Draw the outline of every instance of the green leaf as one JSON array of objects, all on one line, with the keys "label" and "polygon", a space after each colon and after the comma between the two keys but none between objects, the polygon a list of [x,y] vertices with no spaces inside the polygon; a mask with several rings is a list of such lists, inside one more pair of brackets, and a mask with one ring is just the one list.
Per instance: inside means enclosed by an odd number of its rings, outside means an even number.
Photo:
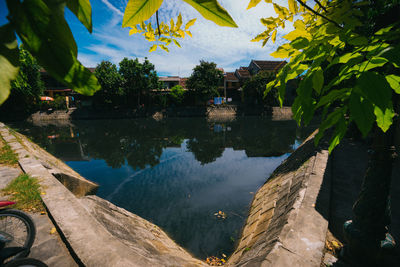
[{"label": "green leaf", "polygon": [[75,15],[83,25],[87,28],[90,33],[92,33],[92,14],[91,5],[89,0],[68,0],[67,2],[67,6]]},{"label": "green leaf", "polygon": [[157,49],[157,45],[154,45],[150,47],[149,52],[152,52],[156,50]]},{"label": "green leaf", "polygon": [[280,19],[285,19],[286,17],[289,13],[289,12],[286,7],[281,6],[275,3],[273,3],[274,9],[275,11],[278,15]]},{"label": "green leaf", "polygon": [[82,65],[79,61],[76,60],[65,77],[64,76],[64,81],[73,88],[73,90],[81,94],[88,95],[92,95],[98,90],[100,90],[100,86],[98,83],[97,79],[93,73]]},{"label": "green leaf", "polygon": [[11,24],[7,24],[0,27],[0,34],[1,38],[0,49],[0,105],[8,98],[10,91],[11,85],[11,81],[15,79],[18,73],[19,67],[19,57],[18,46],[15,34]]},{"label": "green leaf", "polygon": [[385,78],[393,90],[398,94],[400,94],[400,76],[394,75],[386,75]]},{"label": "green leaf", "polygon": [[375,121],[373,104],[365,98],[363,99],[360,95],[356,93],[352,93],[349,100],[349,104],[350,116],[355,122],[357,126],[363,135],[365,137],[371,129],[374,122]]},{"label": "green leaf", "polygon": [[314,91],[315,90],[319,95],[323,86],[324,82],[323,69],[322,71],[321,67],[318,67],[317,69],[313,71],[312,79]]},{"label": "green leaf", "polygon": [[377,106],[375,106],[374,111],[376,118],[377,125],[381,128],[383,132],[385,132],[389,129],[392,124],[393,121],[392,120],[395,115],[393,108],[387,108],[383,110]]},{"label": "green leaf", "polygon": [[400,45],[395,46],[397,47],[390,47],[386,48],[380,56],[381,57],[383,57],[389,60],[389,62],[393,63],[397,68],[400,68]]},{"label": "green leaf", "polygon": [[381,75],[377,73],[373,72],[363,72],[357,80],[356,89],[359,89],[362,95],[363,95],[370,101],[377,106],[382,110],[386,110],[391,105],[392,91],[388,83],[385,78]]},{"label": "green leaf", "polygon": [[250,0],[250,1],[248,5],[247,10],[254,7],[258,5],[261,0]]},{"label": "green leaf", "polygon": [[182,26],[182,16],[180,12],[177,19],[176,28],[177,30],[181,28],[180,27]]},{"label": "green leaf", "polygon": [[334,133],[332,138],[329,143],[330,143],[328,150],[330,155],[333,150],[340,142],[343,138],[344,137],[347,130],[347,126],[345,118],[342,116],[338,122]]},{"label": "green leaf", "polygon": [[368,39],[366,37],[362,36],[357,36],[353,38],[348,41],[349,44],[357,46],[362,45],[367,45],[368,43]]},{"label": "green leaf", "polygon": [[78,92],[90,95],[100,88],[93,73],[83,67],[77,59],[77,47],[72,34],[64,17],[64,8],[65,6],[63,2],[52,2],[48,7],[43,1],[39,0],[25,1],[21,2],[8,0],[7,3],[10,12],[9,18],[22,41],[25,48],[37,59],[39,64],[45,68],[52,77],[69,86],[74,90]]},{"label": "green leaf", "polygon": [[331,65],[341,63],[346,63],[353,59],[357,58],[358,59],[362,59],[364,56],[359,53],[355,53],[351,52],[353,53],[347,53],[341,56],[337,57],[336,57],[332,60]]},{"label": "green leaf", "polygon": [[173,39],[173,41],[177,46],[181,48],[181,46],[177,40]]},{"label": "green leaf", "polygon": [[276,51],[270,54],[272,56],[276,58],[288,58],[292,50],[291,46],[289,44],[285,44],[281,46],[276,50]]},{"label": "green leaf", "polygon": [[331,91],[326,95],[321,98],[316,107],[317,108],[330,104],[337,100],[344,98],[347,98],[350,94],[350,89],[348,88],[343,88],[345,89],[337,90],[333,90]]},{"label": "green leaf", "polygon": [[319,127],[318,133],[316,135],[314,141],[315,145],[317,145],[324,134],[326,130],[337,124],[337,123],[340,119],[344,117],[344,114],[346,110],[346,107],[344,107],[335,110],[328,115],[321,123]]},{"label": "green leaf", "polygon": [[272,39],[273,43],[275,43],[277,32],[277,30],[274,30],[271,36],[271,41]]},{"label": "green leaf", "polygon": [[300,49],[301,49],[305,48],[309,46],[309,42],[308,39],[307,39],[303,37],[299,37],[297,38],[290,43],[292,47],[299,50]]},{"label": "green leaf", "polygon": [[189,4],[193,7],[205,18],[212,21],[218,25],[220,26],[237,27],[239,27],[237,25],[226,10],[215,0],[182,0]]},{"label": "green leaf", "polygon": [[356,69],[364,72],[370,70],[374,68],[380,67],[386,64],[389,61],[385,58],[381,57],[373,57],[369,60],[367,60],[363,62],[358,65],[355,66],[351,69]]},{"label": "green leaf", "polygon": [[159,45],[160,48],[167,52],[169,52],[169,49],[164,45]]},{"label": "green leaf", "polygon": [[190,20],[186,23],[185,28],[185,30],[187,30],[192,26],[193,26],[196,20],[196,18]]},{"label": "green leaf", "polygon": [[289,0],[288,2],[289,10],[292,14],[296,14],[298,12],[298,8],[297,3],[295,0]]},{"label": "green leaf", "polygon": [[129,0],[125,10],[123,18],[122,27],[129,27],[127,26],[133,27],[137,24],[141,23],[141,22],[149,19],[160,7],[163,1],[164,0]]}]

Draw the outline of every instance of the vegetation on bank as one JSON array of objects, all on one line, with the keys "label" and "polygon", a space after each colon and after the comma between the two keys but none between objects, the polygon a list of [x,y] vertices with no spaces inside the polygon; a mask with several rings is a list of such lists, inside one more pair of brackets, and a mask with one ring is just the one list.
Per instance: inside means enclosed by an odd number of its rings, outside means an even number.
[{"label": "vegetation on bank", "polygon": [[5,139],[0,138],[0,164],[10,165],[12,166],[17,164],[18,163],[18,159],[16,155],[11,149],[11,147],[3,140]]},{"label": "vegetation on bank", "polygon": [[40,196],[41,192],[39,183],[37,178],[31,177],[27,174],[22,174],[19,176],[10,183],[1,192],[6,195],[10,195],[9,200],[16,202],[14,207],[25,211],[36,212],[44,211],[45,209]]}]

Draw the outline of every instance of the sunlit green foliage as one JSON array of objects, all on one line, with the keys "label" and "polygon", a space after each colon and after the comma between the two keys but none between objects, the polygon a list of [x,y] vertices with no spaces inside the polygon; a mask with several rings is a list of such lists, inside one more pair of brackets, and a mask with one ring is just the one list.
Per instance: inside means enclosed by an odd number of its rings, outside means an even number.
[{"label": "sunlit green foliage", "polygon": [[97,91],[94,97],[96,103],[105,104],[112,104],[114,105],[119,104],[120,97],[121,97],[123,92],[122,87],[122,78],[120,74],[117,69],[116,65],[108,61],[103,61],[99,64],[98,64],[95,70],[95,74],[101,86],[101,90]]},{"label": "sunlit green foliage", "polygon": [[[279,100],[282,106],[285,95],[287,81],[296,77],[305,72],[297,90],[298,95],[292,107],[294,117],[298,123],[309,123],[318,109],[322,110],[323,116],[319,132],[315,140],[318,142],[328,128],[336,128],[330,141],[330,152],[337,145],[344,136],[348,128],[350,122],[354,121],[364,136],[368,134],[375,123],[384,133],[389,129],[396,114],[393,107],[392,96],[399,93],[400,67],[400,51],[399,4],[397,0],[381,1],[324,1],[310,9],[300,0],[288,0],[289,10],[273,2],[274,8],[279,17],[262,18],[261,22],[268,28],[252,41],[263,41],[263,45],[270,39],[274,41],[277,29],[284,26],[286,21],[291,21],[295,18],[293,31],[283,36],[288,42],[282,45],[271,55],[280,58],[286,58],[291,61],[278,73],[278,78],[268,84],[266,94],[273,88],[278,88]],[[250,7],[255,5],[257,1],[252,1]],[[363,21],[371,22],[364,25]],[[297,3],[302,4],[298,8]]]},{"label": "sunlit green foliage", "polygon": [[178,85],[177,85],[171,88],[171,90],[170,95],[174,103],[179,105],[180,104],[183,102],[185,92],[182,86]]},{"label": "sunlit green foliage", "polygon": [[186,83],[187,88],[193,91],[196,96],[197,100],[203,101],[204,102],[215,96],[218,96],[218,87],[221,86],[223,79],[223,75],[222,71],[217,69],[215,62],[208,62],[201,60],[199,65],[194,68],[192,74],[188,79]]},{"label": "sunlit green foliage", "polygon": [[169,52],[168,46],[172,43],[179,47],[181,47],[180,43],[177,40],[177,38],[183,38],[187,35],[191,37],[192,35],[189,29],[195,23],[196,19],[193,19],[187,22],[183,28],[182,17],[180,13],[177,18],[175,23],[172,17],[170,21],[170,24],[161,22],[159,26],[156,25],[154,29],[150,21],[147,25],[143,22],[139,25],[133,26],[129,33],[131,35],[140,33],[144,36],[147,41],[155,43],[150,47],[149,52],[156,51],[157,47],[158,47],[167,52]]},{"label": "sunlit green foliage", "polygon": [[[183,28],[182,16],[179,14],[175,22],[172,17],[169,24],[164,22],[159,23],[158,18],[158,10],[163,2],[163,0],[130,0],[125,10],[122,27],[132,27],[129,33],[130,35],[140,33],[150,42],[156,42],[150,47],[149,52],[155,51],[158,47],[167,52],[169,52],[168,46],[172,43],[181,48],[180,44],[177,40],[177,38],[183,38],[187,35],[191,37],[192,35],[189,29],[195,22],[196,19],[189,20]],[[182,0],[193,7],[205,18],[212,21],[221,26],[238,27],[226,10],[222,8],[216,0]],[[152,25],[151,22],[147,21],[153,14],[156,14],[157,25]]]},{"label": "sunlit green foliage", "polygon": [[19,51],[19,63],[20,67],[19,72],[16,79],[11,82],[11,94],[7,101],[3,104],[6,106],[2,107],[13,111],[22,110],[26,112],[33,111],[39,106],[40,98],[43,94],[44,86],[40,76],[40,67],[37,62],[27,50],[20,48]]},{"label": "sunlit green foliage", "polygon": [[243,91],[245,103],[250,104],[265,104],[269,106],[278,106],[279,104],[276,97],[278,92],[275,90],[266,96],[264,98],[264,93],[266,86],[270,81],[275,80],[277,74],[269,72],[261,71],[255,75],[250,78],[250,80],[246,81],[243,87]]},{"label": "sunlit green foliage", "polygon": [[136,96],[137,102],[136,102],[138,107],[141,103],[141,98],[145,93],[148,97],[150,89],[157,89],[159,86],[157,72],[156,72],[153,64],[146,58],[143,63],[140,63],[138,59],[133,60],[133,59],[124,58],[119,64],[119,72],[122,77],[122,93],[126,98],[127,104],[133,106],[133,100]]},{"label": "sunlit green foliage", "polygon": [[38,0],[30,0],[20,1],[6,0],[9,13],[7,16],[9,22],[0,28],[1,41],[0,46],[0,105],[8,97],[11,81],[15,79],[18,71],[18,59],[17,34],[25,48],[36,58],[39,64],[43,67],[55,78],[61,82],[69,86],[77,92],[84,94],[91,95],[100,88],[96,78],[88,69],[84,68],[77,59],[77,47],[74,39],[67,22],[64,17],[65,5],[70,9],[90,32],[92,31],[91,7],[89,0],[52,1]]}]

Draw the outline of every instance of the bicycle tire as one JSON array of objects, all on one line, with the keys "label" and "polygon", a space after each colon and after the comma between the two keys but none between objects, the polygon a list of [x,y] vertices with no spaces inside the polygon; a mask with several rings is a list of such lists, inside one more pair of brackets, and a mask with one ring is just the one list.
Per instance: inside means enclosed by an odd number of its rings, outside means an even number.
[{"label": "bicycle tire", "polygon": [[5,264],[4,267],[48,267],[46,264],[39,260],[31,258],[23,258],[19,259],[16,259]]},{"label": "bicycle tire", "polygon": [[[12,230],[18,230],[22,232],[26,231],[26,237],[22,237],[20,242],[18,242],[14,239],[11,243],[6,245],[6,247],[10,246],[14,246],[26,248],[26,250],[19,253],[12,257],[11,256],[11,260],[14,259],[26,257],[29,253],[29,251],[32,246],[35,239],[36,233],[36,229],[33,221],[31,217],[27,214],[21,211],[13,209],[5,209],[0,211],[0,231],[7,233],[14,237],[15,237],[15,233],[12,232]],[[16,225],[13,227],[7,227],[11,224]],[[25,229],[21,229],[22,226]]]}]

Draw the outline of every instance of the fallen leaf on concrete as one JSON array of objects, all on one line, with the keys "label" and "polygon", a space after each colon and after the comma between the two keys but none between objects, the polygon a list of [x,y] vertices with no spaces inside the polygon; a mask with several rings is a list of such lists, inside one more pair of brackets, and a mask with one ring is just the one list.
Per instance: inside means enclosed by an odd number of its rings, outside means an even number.
[{"label": "fallen leaf on concrete", "polygon": [[45,211],[41,211],[40,214],[42,215],[46,215],[46,212]]},{"label": "fallen leaf on concrete", "polygon": [[56,232],[56,228],[54,227],[50,230],[50,234],[55,234]]}]

